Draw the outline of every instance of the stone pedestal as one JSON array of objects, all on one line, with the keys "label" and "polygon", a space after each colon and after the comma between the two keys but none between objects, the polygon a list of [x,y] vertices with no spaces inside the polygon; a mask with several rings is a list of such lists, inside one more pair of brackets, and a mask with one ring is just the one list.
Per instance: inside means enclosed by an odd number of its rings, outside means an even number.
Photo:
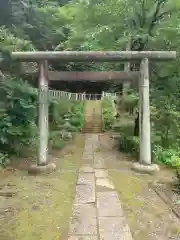
[{"label": "stone pedestal", "polygon": [[158,172],[159,172],[160,169],[158,165],[154,164],[148,165],[144,165],[139,163],[135,163],[134,165],[133,163],[132,170],[133,170],[140,173],[145,174],[154,174]]},{"label": "stone pedestal", "polygon": [[28,173],[33,175],[34,174],[48,174],[56,170],[56,165],[53,163],[49,163],[46,165],[39,165],[35,164],[31,165],[29,169],[28,168]]}]

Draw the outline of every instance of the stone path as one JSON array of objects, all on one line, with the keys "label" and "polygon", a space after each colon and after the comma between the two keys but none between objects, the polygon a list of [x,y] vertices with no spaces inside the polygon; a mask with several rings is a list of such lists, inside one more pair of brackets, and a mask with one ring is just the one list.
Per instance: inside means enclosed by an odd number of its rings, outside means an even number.
[{"label": "stone path", "polygon": [[75,199],[73,207],[73,212],[72,217],[70,223],[68,240],[132,240],[132,236],[125,217],[122,210],[120,201],[116,192],[113,185],[109,179],[107,170],[105,169],[104,160],[102,155],[100,151],[100,144],[99,139],[97,134],[87,134],[83,156],[83,164],[79,171],[79,177],[77,182]]}]

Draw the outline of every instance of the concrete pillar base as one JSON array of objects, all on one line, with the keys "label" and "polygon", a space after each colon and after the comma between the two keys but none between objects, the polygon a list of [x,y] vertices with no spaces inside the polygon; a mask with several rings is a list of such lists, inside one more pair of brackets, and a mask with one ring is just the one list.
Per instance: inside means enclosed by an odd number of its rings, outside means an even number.
[{"label": "concrete pillar base", "polygon": [[158,165],[157,164],[145,165],[139,163],[135,163],[134,165],[133,163],[132,170],[133,170],[140,173],[145,174],[154,174],[158,172],[159,172],[160,169]]},{"label": "concrete pillar base", "polygon": [[41,174],[49,174],[54,171],[56,170],[56,165],[53,163],[49,163],[46,165],[42,165],[32,164],[28,170],[28,173],[32,175]]}]

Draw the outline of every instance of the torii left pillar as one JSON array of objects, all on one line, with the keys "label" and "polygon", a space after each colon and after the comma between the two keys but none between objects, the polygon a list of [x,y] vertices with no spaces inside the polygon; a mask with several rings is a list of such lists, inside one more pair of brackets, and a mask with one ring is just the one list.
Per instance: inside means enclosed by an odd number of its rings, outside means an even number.
[{"label": "torii left pillar", "polygon": [[48,149],[48,137],[49,133],[48,126],[48,104],[49,106],[48,97],[48,73],[47,75],[48,69],[48,63],[47,61],[43,61],[44,62],[41,62],[39,68],[40,66],[39,87],[39,135],[40,139],[39,144],[40,142],[39,149],[39,154],[38,165],[43,166],[43,165],[47,165]]},{"label": "torii left pillar", "polygon": [[55,170],[57,166],[53,163],[48,162],[48,148],[49,128],[48,120],[49,110],[48,112],[49,106],[49,101],[48,80],[48,62],[46,61],[42,61],[39,65],[39,154],[37,162],[37,164],[31,166],[29,170],[29,173],[49,173]]}]

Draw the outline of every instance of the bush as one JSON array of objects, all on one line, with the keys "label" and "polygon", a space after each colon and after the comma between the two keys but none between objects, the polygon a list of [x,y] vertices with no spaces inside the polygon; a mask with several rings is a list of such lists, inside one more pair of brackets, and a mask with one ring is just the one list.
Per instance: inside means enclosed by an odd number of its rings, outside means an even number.
[{"label": "bush", "polygon": [[5,167],[10,163],[10,158],[9,160],[8,154],[2,153],[0,153],[0,166]]},{"label": "bush", "polygon": [[152,131],[154,135],[159,137],[159,144],[166,149],[173,148],[174,148],[177,142],[180,138],[180,131],[179,133],[180,125],[179,126],[180,119],[180,115],[179,111],[176,111],[175,106],[166,104],[167,103],[163,102],[163,106],[159,106],[155,107],[156,106],[151,107],[151,119],[153,123]]},{"label": "bush", "polygon": [[121,97],[117,103],[117,107],[120,113],[121,112],[126,112],[130,114],[133,114],[135,108],[137,107],[138,103],[138,97],[137,93],[133,92],[133,90],[129,92],[130,93],[126,95]]},{"label": "bush", "polygon": [[162,163],[170,167],[178,169],[180,168],[180,152],[179,154],[176,150],[172,149],[164,149],[163,147],[159,146],[155,146],[153,150],[153,157],[154,161],[159,162],[157,163]]},{"label": "bush", "polygon": [[72,117],[70,121],[71,125],[78,127],[80,126],[80,119],[78,118],[73,117],[73,119]]},{"label": "bush", "polygon": [[14,78],[8,78],[3,82],[1,82],[0,97],[1,107],[4,111],[1,111],[0,126],[0,149],[4,152],[8,154],[20,154],[24,151],[24,147],[29,147],[36,136],[37,132],[37,128],[35,122],[37,115],[37,96],[33,88],[27,83],[21,80]]},{"label": "bush", "polygon": [[63,140],[60,132],[58,131],[51,131],[49,137],[49,146],[50,144],[51,148],[56,149],[63,149],[65,145],[65,144],[64,140]]},{"label": "bush", "polygon": [[178,192],[180,193],[180,169],[179,167],[176,171],[177,183]]},{"label": "bush", "polygon": [[133,155],[138,156],[139,152],[139,138],[135,136],[121,136],[120,139],[119,146],[119,150],[122,152],[128,153],[132,153]]},{"label": "bush", "polygon": [[52,147],[55,149],[61,150],[62,149],[65,147],[65,142],[63,140],[59,140],[54,142]]},{"label": "bush", "polygon": [[77,101],[73,101],[73,104],[71,110],[71,121],[70,119],[71,125],[73,125],[78,131],[83,127],[84,123],[84,103],[82,100],[81,102]]},{"label": "bush", "polygon": [[[83,102],[73,101],[65,99],[61,99],[59,100],[55,100],[51,101],[50,106],[50,112],[49,117],[50,125],[52,130],[58,129],[60,130],[66,128],[65,125],[65,118],[67,114],[70,119],[70,121],[69,121],[72,126],[73,127],[70,126],[67,130],[71,131],[72,130],[73,132],[77,131],[81,128],[82,128],[84,120],[83,116],[83,112],[84,106]],[[76,129],[76,130],[74,129],[75,127]]]},{"label": "bush", "polygon": [[106,97],[103,101],[103,112],[104,128],[106,130],[112,130],[115,118],[114,119],[113,112],[113,108],[111,100],[110,100],[107,98]]}]

